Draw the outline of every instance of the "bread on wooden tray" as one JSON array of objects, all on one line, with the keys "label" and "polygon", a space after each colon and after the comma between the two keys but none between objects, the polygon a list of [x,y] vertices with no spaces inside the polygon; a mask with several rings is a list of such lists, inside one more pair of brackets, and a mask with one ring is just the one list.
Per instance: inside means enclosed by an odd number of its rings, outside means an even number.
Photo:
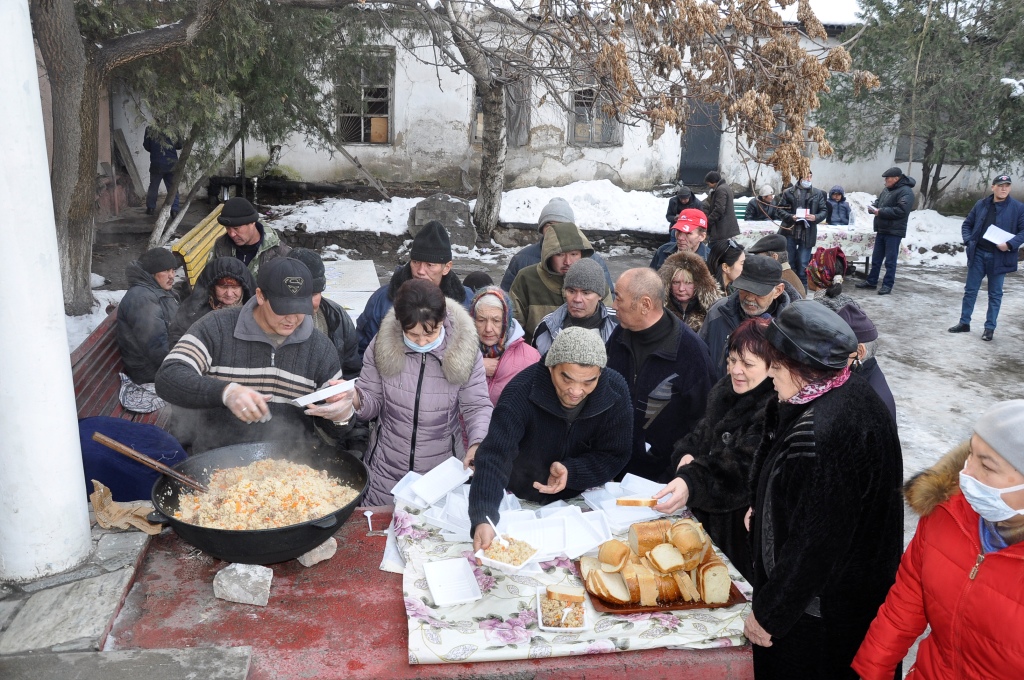
[{"label": "bread on wooden tray", "polygon": [[[614,605],[654,606],[687,603],[724,604],[731,597],[731,582],[726,564],[718,556],[701,524],[693,519],[676,520],[660,519],[631,525],[628,534],[629,546],[618,540],[610,540],[600,546],[598,558],[581,557],[580,568],[586,590],[599,599]],[[552,598],[552,586],[547,593]]]}]

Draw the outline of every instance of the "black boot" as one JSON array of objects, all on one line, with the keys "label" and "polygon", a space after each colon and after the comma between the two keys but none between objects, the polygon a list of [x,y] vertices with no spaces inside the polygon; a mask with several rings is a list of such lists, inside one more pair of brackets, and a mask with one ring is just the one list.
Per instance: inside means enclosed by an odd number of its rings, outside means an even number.
[{"label": "black boot", "polygon": [[970,324],[959,323],[947,329],[949,333],[959,333],[970,332]]}]

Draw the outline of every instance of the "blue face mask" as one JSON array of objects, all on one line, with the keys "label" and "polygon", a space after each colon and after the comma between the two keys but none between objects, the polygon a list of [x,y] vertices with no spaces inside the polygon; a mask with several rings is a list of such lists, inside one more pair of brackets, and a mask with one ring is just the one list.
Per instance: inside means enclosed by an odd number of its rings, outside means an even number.
[{"label": "blue face mask", "polygon": [[1009,519],[1017,515],[1024,515],[1024,510],[1018,510],[1009,506],[1002,498],[1003,494],[1024,489],[1024,484],[1001,489],[988,486],[961,470],[960,475],[960,488],[965,498],[974,510],[982,517],[991,522],[1001,522]]},{"label": "blue face mask", "polygon": [[810,188],[812,184],[811,181],[805,180],[800,180],[799,184],[801,188],[805,189]]},{"label": "blue face mask", "polygon": [[419,353],[426,353],[435,349],[441,345],[445,338],[445,329],[442,324],[437,338],[433,341],[421,346],[412,341],[403,333],[403,341],[407,348]]}]

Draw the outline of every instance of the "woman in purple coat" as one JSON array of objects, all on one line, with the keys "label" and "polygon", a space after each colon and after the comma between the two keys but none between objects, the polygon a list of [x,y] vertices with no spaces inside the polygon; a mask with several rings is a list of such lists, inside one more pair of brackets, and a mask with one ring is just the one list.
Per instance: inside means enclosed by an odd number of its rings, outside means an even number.
[{"label": "woman in purple coat", "polygon": [[[379,332],[367,348],[354,400],[357,415],[361,420],[378,420],[365,460],[371,472],[365,503],[370,506],[391,504],[393,486],[409,471],[425,473],[452,456],[470,461],[488,430],[492,409],[475,324],[459,303],[447,299],[438,287],[429,281],[413,279],[402,284],[397,293],[393,307],[383,319]],[[469,446],[467,451],[463,444],[463,427]]]}]

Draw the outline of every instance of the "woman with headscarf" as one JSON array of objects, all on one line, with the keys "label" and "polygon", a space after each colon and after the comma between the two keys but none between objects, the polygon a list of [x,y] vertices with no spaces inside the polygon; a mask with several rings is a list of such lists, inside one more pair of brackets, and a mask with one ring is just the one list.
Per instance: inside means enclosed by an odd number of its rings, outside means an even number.
[{"label": "woman with headscarf", "polygon": [[722,296],[704,260],[693,252],[681,251],[668,257],[658,272],[665,287],[665,309],[687,324],[695,332],[699,331],[711,305]]},{"label": "woman with headscarf", "polygon": [[[424,279],[409,279],[398,288],[392,309],[388,311],[364,355],[363,368],[353,395],[355,414],[359,419],[379,421],[370,441],[366,461],[370,475],[364,504],[372,506],[392,504],[392,488],[409,471],[426,473],[452,456],[469,463],[488,430],[493,407],[488,397],[485,371],[473,322],[459,302],[446,297],[439,287]],[[470,444],[467,450],[464,446],[464,435]]]},{"label": "woman with headscarf", "polygon": [[711,246],[707,261],[708,268],[718,284],[721,291],[727,296],[732,293],[732,284],[742,273],[744,261],[746,257],[744,247],[733,239],[729,239],[715,242]]},{"label": "woman with headscarf", "polygon": [[513,316],[511,300],[503,289],[494,285],[484,287],[477,291],[471,303],[470,313],[474,321],[485,368],[489,397],[492,404],[496,405],[502,391],[512,378],[525,368],[540,361],[540,353],[524,341],[524,330]]},{"label": "woman with headscarf", "polygon": [[806,268],[807,288],[810,294],[809,298],[824,305],[835,312],[849,304],[857,305],[854,298],[843,293],[843,284],[847,263],[846,256],[840,247],[826,248],[818,247]]},{"label": "woman with headscarf", "polygon": [[901,562],[896,580],[852,663],[855,671],[866,680],[890,679],[914,642],[930,626],[931,633],[921,641],[909,677],[931,680],[954,678],[1017,678],[1024,674],[1024,648],[1019,631],[1024,615],[1024,399],[1002,402],[988,409],[975,424],[973,434],[931,468],[914,476],[903,489],[908,504],[921,518]]},{"label": "woman with headscarf", "polygon": [[752,611],[743,630],[754,646],[754,674],[757,679],[837,680],[858,678],[849,665],[896,576],[903,544],[902,457],[895,426],[885,406],[867,382],[850,372],[846,362],[858,345],[850,326],[825,306],[806,300],[793,302],[770,322],[766,330],[771,358],[769,372],[777,394],[766,406],[765,432],[754,459],[751,476],[752,514],[749,524],[753,565]]},{"label": "woman with headscarf", "polygon": [[716,546],[720,548],[746,579],[751,579],[752,566],[744,518],[751,501],[747,482],[754,456],[762,436],[766,404],[775,394],[772,381],[767,379],[768,365],[768,344],[763,333],[768,321],[760,318],[746,320],[729,336],[728,374],[715,385],[709,394],[705,414],[691,433],[676,442],[672,459],[676,477],[653,497],[660,498],[670,492],[672,498],[654,508],[669,515],[684,506],[689,507],[704,527]]}]

